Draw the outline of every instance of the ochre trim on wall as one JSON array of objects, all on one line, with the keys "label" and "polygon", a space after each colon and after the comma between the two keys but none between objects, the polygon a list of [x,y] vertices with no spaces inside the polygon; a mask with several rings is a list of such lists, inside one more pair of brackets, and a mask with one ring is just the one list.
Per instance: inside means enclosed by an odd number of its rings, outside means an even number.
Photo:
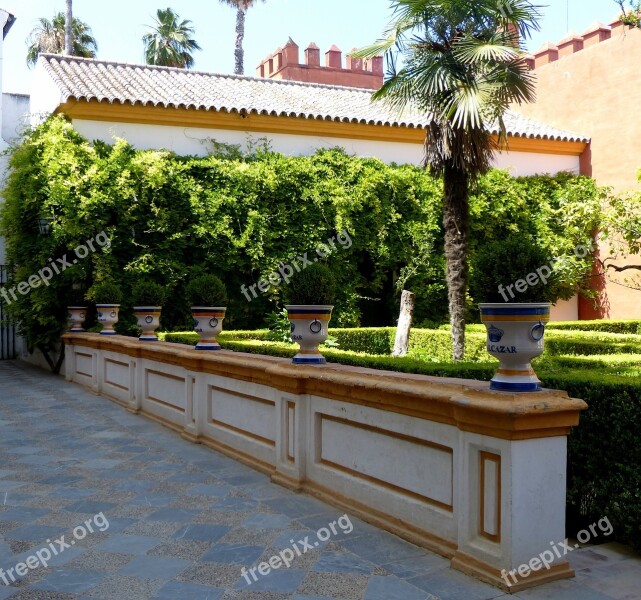
[{"label": "ochre trim on wall", "polygon": [[[172,108],[79,100],[68,100],[57,108],[55,112],[64,114],[72,119],[157,125],[231,130],[261,133],[282,134],[405,143],[425,144],[426,129],[401,126],[361,124],[315,118],[285,116],[246,114],[179,108]],[[589,144],[582,142],[573,142],[515,137],[509,137],[506,151],[580,156]]]},{"label": "ochre trim on wall", "polygon": [[[501,456],[496,454],[484,451],[479,451],[480,467],[480,502],[479,531],[480,535],[496,543],[501,543]],[[495,499],[494,511],[496,516],[496,534],[492,534],[486,530],[485,517],[486,476],[486,463],[487,461],[496,463],[496,487],[494,491]]]}]

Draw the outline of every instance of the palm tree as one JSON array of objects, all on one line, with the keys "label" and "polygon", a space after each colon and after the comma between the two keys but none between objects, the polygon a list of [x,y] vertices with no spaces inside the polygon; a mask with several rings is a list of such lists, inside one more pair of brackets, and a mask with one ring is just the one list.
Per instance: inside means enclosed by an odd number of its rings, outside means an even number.
[{"label": "palm tree", "polygon": [[65,31],[65,54],[71,55],[73,51],[72,32],[73,11],[72,8],[72,0],[66,0],[66,8]]},{"label": "palm tree", "polygon": [[[236,39],[234,57],[235,55],[235,68],[234,73],[240,75],[244,75],[244,52],[243,45],[245,26],[245,21],[247,10],[255,5],[259,0],[221,0],[219,1],[236,9]],[[259,1],[265,2],[266,0]]]},{"label": "palm tree", "polygon": [[143,36],[145,59],[147,64],[184,68],[191,68],[195,62],[191,52],[202,49],[192,37],[195,31],[188,19],[180,21],[178,15],[170,8],[157,10],[156,24],[151,27],[152,31]]},{"label": "palm tree", "polygon": [[[411,105],[429,115],[425,148],[425,165],[444,180],[444,218],[446,273],[454,360],[462,360],[464,354],[466,297],[468,273],[469,194],[476,178],[490,168],[496,150],[507,143],[503,116],[511,104],[531,101],[534,97],[534,78],[528,71],[519,42],[538,29],[539,11],[529,0],[393,0],[394,18],[382,40],[356,54],[366,59],[382,52],[387,53],[389,73],[382,88],[374,94],[373,99],[383,99],[399,111]],[[491,135],[488,124],[498,127],[498,139]]]},{"label": "palm tree", "polygon": [[31,32],[26,42],[28,46],[27,63],[31,67],[36,63],[40,53],[66,54],[88,58],[94,58],[98,49],[97,42],[93,36],[91,28],[85,23],[76,18],[72,18],[72,45],[70,54],[65,48],[65,38],[66,18],[64,13],[60,12],[54,15],[51,21],[45,18],[40,18],[37,26]]}]

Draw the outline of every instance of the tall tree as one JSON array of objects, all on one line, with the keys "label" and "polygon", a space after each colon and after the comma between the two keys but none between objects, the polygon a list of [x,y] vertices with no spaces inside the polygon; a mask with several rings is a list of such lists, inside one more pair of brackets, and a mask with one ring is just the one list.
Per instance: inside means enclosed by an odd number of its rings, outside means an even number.
[{"label": "tall tree", "polygon": [[[383,87],[374,94],[374,99],[384,100],[400,111],[411,105],[429,116],[425,146],[425,165],[444,179],[444,218],[446,273],[454,360],[462,360],[464,354],[466,298],[468,271],[469,194],[476,178],[490,168],[496,150],[508,142],[502,117],[511,104],[531,101],[534,97],[534,79],[524,61],[520,42],[539,29],[537,7],[527,0],[393,0],[393,20],[381,40],[355,54],[366,59],[385,51],[389,72]],[[499,128],[498,138],[490,133],[491,126]]]},{"label": "tall tree", "polygon": [[197,42],[191,37],[195,32],[190,20],[183,20],[170,8],[164,9],[158,9],[155,25],[150,27],[151,31],[143,36],[145,60],[147,64],[184,68],[191,68],[194,63],[193,52],[201,49]]},{"label": "tall tree", "polygon": [[66,54],[88,58],[94,58],[98,49],[97,42],[93,36],[91,28],[85,23],[76,18],[72,18],[72,51],[68,52],[65,48],[65,39],[66,17],[64,13],[60,12],[54,15],[51,21],[45,18],[38,19],[38,25],[31,32],[26,42],[28,46],[27,59],[27,65],[32,66],[36,63],[40,53]]},{"label": "tall tree", "polygon": [[65,31],[65,55],[72,55],[73,51],[72,32],[73,12],[72,7],[72,0],[66,0],[66,8]]},{"label": "tall tree", "polygon": [[244,50],[243,45],[245,30],[245,22],[247,10],[255,5],[259,1],[265,2],[267,0],[219,0],[224,4],[236,9],[236,35],[235,50],[234,54],[235,58],[235,68],[234,73],[240,75],[244,75]]}]

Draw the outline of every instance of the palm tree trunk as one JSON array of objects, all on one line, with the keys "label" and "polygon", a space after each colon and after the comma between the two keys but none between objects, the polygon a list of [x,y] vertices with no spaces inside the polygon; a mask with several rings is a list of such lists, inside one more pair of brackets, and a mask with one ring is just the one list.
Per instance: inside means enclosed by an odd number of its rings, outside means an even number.
[{"label": "palm tree trunk", "polygon": [[469,227],[469,177],[467,173],[453,165],[446,165],[444,172],[444,197],[445,201],[443,222],[445,235],[446,276],[448,292],[451,331],[453,343],[453,360],[458,361],[463,359],[465,343],[465,324],[466,296],[468,273],[467,250]]},{"label": "palm tree trunk", "polygon": [[72,26],[73,19],[72,4],[72,0],[66,0],[66,9],[65,32],[65,54],[70,56],[73,55]]},{"label": "palm tree trunk", "polygon": [[245,18],[246,14],[244,9],[239,7],[237,11],[236,20],[236,33],[235,56],[235,74],[240,75],[244,75],[244,53],[243,46],[245,23]]}]

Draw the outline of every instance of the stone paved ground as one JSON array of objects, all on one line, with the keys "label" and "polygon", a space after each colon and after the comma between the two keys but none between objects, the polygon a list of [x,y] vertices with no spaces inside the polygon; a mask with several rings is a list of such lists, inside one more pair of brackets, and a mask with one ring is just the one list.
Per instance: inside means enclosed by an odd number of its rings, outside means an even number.
[{"label": "stone paved ground", "polygon": [[[274,571],[248,587],[240,570],[258,563],[306,536],[316,541],[315,531],[340,517],[341,511],[307,496],[295,494],[271,483],[265,476],[218,453],[190,443],[161,426],[49,374],[15,362],[0,362],[0,565],[5,571],[42,549],[65,534],[65,543],[76,542],[45,566],[37,566],[24,577],[7,587],[0,579],[0,600],[144,600],[321,599],[410,600],[486,600],[505,596],[500,591],[448,568],[448,561],[352,517],[353,531],[347,535],[337,526],[337,535],[297,558],[291,568]],[[641,598],[641,562],[619,545],[584,548],[571,557],[579,577],[511,596],[523,600],[632,600]],[[83,539],[74,540],[74,528],[102,512],[110,524],[104,532],[104,521],[94,519],[93,530]]]}]

